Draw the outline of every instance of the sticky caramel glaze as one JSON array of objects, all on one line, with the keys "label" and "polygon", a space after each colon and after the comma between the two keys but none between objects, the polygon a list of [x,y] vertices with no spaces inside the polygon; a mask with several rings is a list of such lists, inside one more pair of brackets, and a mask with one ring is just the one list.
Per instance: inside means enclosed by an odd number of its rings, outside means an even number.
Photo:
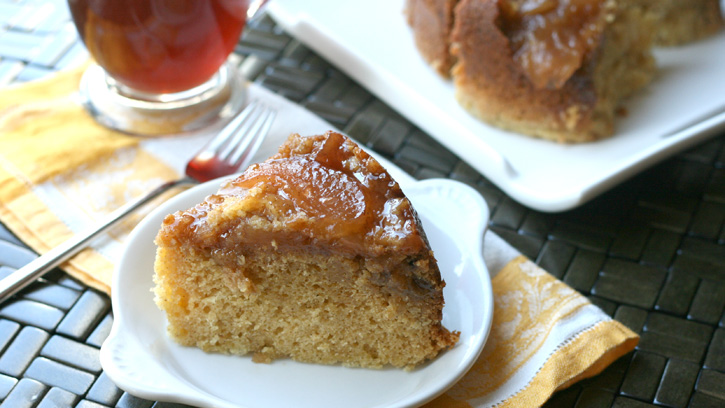
[{"label": "sticky caramel glaze", "polygon": [[537,89],[561,89],[565,83],[581,66],[587,55],[597,48],[613,4],[610,0],[499,0],[500,16],[499,26],[504,34],[509,38],[514,60],[518,63],[528,78]]},{"label": "sticky caramel glaze", "polygon": [[160,245],[187,242],[194,247],[207,248],[220,255],[243,248],[273,247],[279,251],[292,250],[325,251],[370,257],[393,253],[400,256],[419,253],[421,249],[430,250],[422,230],[416,213],[398,185],[377,161],[373,159],[353,142],[341,134],[329,132],[324,135],[311,137],[291,136],[276,155],[264,162],[250,166],[244,174],[222,186],[219,192],[193,208],[167,216],[158,238]]}]

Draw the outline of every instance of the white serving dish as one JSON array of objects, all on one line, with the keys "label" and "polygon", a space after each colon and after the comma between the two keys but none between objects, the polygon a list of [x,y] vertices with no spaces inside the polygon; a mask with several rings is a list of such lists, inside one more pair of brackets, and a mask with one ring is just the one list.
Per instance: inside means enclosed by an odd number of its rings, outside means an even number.
[{"label": "white serving dish", "polygon": [[156,248],[153,241],[166,214],[193,206],[218,189],[221,180],[211,181],[184,192],[163,204],[141,222],[131,234],[114,276],[112,299],[114,315],[113,327],[101,350],[101,361],[104,371],[117,386],[135,396],[153,400],[169,401],[205,407],[367,407],[399,407],[420,405],[442,393],[462,377],[476,360],[484,345],[492,323],[493,299],[490,278],[482,257],[483,235],[488,221],[488,209],[479,194],[464,184],[448,180],[430,180],[417,182],[390,164],[385,164],[418,210],[446,283],[443,323],[448,329],[461,331],[460,343],[432,361],[410,372],[398,369],[371,370],[298,363],[290,360],[278,360],[270,364],[254,364],[249,356],[244,357],[205,353],[195,348],[178,346],[166,334],[166,318],[153,302],[153,266]]},{"label": "white serving dish", "polygon": [[375,0],[351,2],[330,0],[272,0],[268,7],[271,15],[285,30],[334,64],[479,171],[517,201],[537,210],[555,212],[576,207],[659,161],[722,132],[725,128],[725,33],[687,46],[655,50],[660,72],[654,82],[626,104],[627,115],[618,119],[615,137],[600,142],[578,145],[562,145],[500,130],[474,119],[455,102],[451,83],[441,79],[423,62],[414,45],[404,14],[404,0]]}]

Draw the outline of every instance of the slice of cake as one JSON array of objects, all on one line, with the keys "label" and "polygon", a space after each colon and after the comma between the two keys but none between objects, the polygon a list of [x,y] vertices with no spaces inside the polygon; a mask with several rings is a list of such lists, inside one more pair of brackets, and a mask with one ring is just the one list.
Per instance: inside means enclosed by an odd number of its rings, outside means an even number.
[{"label": "slice of cake", "polygon": [[407,0],[406,11],[416,45],[423,58],[445,78],[452,77],[457,101],[471,114],[494,126],[520,133],[566,143],[589,142],[613,135],[615,118],[623,100],[650,82],[655,70],[655,61],[651,54],[653,16],[636,0]]},{"label": "slice of cake", "polygon": [[211,352],[241,354],[253,353],[253,361],[264,362],[286,357],[305,362],[376,368],[387,366],[412,368],[456,344],[459,334],[441,326],[444,282],[415,210],[386,170],[352,141],[341,134],[332,132],[311,138],[292,135],[268,161],[250,166],[241,176],[224,184],[218,192],[193,208],[167,216],[156,239],[158,247],[155,265],[156,303],[167,314],[169,335],[179,343]]},{"label": "slice of cake", "polygon": [[405,12],[414,37],[415,44],[423,59],[444,78],[450,77],[450,70],[454,63],[454,59],[450,52],[451,31],[453,26],[454,16],[454,8],[459,0],[407,0]]},{"label": "slice of cake", "polygon": [[452,38],[452,53],[457,59],[453,72],[456,97],[460,104],[475,116],[498,127],[559,142],[574,143],[598,140],[613,135],[615,117],[624,99],[650,82],[655,70],[655,63],[650,51],[651,39],[647,20],[639,9],[609,0],[551,1],[513,0],[462,0],[458,3]]}]

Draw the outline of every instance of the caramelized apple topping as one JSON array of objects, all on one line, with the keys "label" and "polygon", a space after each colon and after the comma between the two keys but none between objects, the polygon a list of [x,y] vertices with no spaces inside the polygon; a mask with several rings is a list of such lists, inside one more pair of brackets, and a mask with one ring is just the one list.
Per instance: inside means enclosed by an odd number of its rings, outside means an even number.
[{"label": "caramelized apple topping", "polygon": [[514,58],[536,89],[560,89],[569,78],[580,68],[585,57],[597,47],[602,33],[613,6],[609,0],[499,0],[500,16],[500,29],[509,38]]},{"label": "caramelized apple topping", "polygon": [[[233,246],[236,241],[250,244],[269,245],[272,241],[276,247],[316,247],[325,242],[341,251],[382,251],[393,246],[402,252],[416,251],[426,244],[416,232],[416,214],[398,185],[380,164],[343,135],[329,131],[325,138],[302,138],[302,151],[289,150],[283,145],[279,153],[264,162],[250,166],[241,176],[225,184],[219,191],[191,210],[167,217],[166,224],[182,223],[202,246],[222,247]],[[204,231],[207,217],[223,218],[227,233]],[[250,229],[246,223],[239,224],[239,216],[243,213],[245,217],[257,217],[267,227]],[[221,203],[237,202],[224,208],[234,208],[234,213],[223,214],[216,210]]]}]

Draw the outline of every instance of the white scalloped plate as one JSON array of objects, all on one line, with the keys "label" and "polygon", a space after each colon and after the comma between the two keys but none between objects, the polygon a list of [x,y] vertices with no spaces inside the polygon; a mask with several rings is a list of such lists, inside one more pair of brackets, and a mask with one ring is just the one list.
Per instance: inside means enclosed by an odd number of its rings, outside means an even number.
[{"label": "white scalloped plate", "polygon": [[209,182],[189,190],[163,204],[141,222],[131,235],[114,277],[112,300],[114,315],[113,328],[101,350],[101,363],[106,373],[119,387],[133,395],[152,400],[170,401],[206,407],[346,407],[415,406],[430,400],[445,391],[464,375],[480,354],[490,329],[493,310],[493,297],[489,275],[482,258],[483,235],[488,217],[488,208],[478,193],[466,185],[448,180],[430,180],[416,182],[398,171],[391,171],[418,211],[446,282],[443,322],[448,329],[461,331],[460,343],[432,361],[410,372],[397,369],[370,370],[300,363],[289,360],[279,360],[269,364],[255,364],[247,357],[203,353],[200,349],[179,346],[166,336],[166,317],[154,304],[151,290],[155,249],[153,241],[164,216],[176,210],[189,208],[218,190],[219,180]]}]

